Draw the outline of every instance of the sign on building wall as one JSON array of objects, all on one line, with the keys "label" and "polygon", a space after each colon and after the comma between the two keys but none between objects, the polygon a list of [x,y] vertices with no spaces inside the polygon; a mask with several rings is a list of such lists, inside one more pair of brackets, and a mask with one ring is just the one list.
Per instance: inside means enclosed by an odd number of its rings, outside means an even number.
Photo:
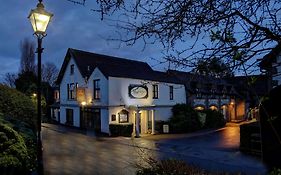
[{"label": "sign on building wall", "polygon": [[129,93],[129,97],[132,98],[139,99],[143,99],[148,97],[148,90],[147,86],[143,85],[131,85],[128,87]]},{"label": "sign on building wall", "polygon": [[78,87],[76,91],[77,95],[77,101],[80,102],[85,102],[86,100],[85,92],[85,88],[83,87]]}]

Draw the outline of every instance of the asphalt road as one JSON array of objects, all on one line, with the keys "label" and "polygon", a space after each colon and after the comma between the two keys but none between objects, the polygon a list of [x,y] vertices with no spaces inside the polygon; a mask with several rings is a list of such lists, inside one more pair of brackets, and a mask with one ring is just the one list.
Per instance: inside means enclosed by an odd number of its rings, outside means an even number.
[{"label": "asphalt road", "polygon": [[120,137],[115,138],[99,137],[95,137],[91,132],[85,133],[77,130],[55,125],[43,124],[42,132],[43,144],[43,148],[44,170],[46,175],[81,174],[81,175],[88,174],[95,175],[102,174],[135,174],[137,164],[145,164],[149,158],[159,159],[166,158],[177,158],[204,168],[213,171],[242,172],[246,174],[266,174],[266,169],[260,160],[240,153],[238,149],[239,145],[239,127],[228,127],[216,132],[204,133],[197,135],[190,134],[178,136],[179,135],[170,135],[164,138],[160,135],[146,137],[135,139]]}]

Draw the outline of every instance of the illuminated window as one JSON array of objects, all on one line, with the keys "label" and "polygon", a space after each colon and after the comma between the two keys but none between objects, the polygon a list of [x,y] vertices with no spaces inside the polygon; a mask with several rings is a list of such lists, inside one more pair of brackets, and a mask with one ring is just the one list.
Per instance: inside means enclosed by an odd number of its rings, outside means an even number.
[{"label": "illuminated window", "polygon": [[70,67],[70,73],[71,75],[74,74],[74,65],[73,63]]},{"label": "illuminated window", "polygon": [[173,90],[173,86],[169,86],[169,94],[170,100],[173,100],[173,95],[174,97]]},{"label": "illuminated window", "polygon": [[158,85],[153,85],[153,99],[158,99],[159,95],[159,89]]},{"label": "illuminated window", "polygon": [[94,80],[94,98],[95,100],[99,100],[100,98],[100,80],[98,79],[96,80]]},{"label": "illuminated window", "polygon": [[129,120],[128,116],[129,112],[128,111],[123,109],[123,110],[118,113],[119,119],[119,123],[125,123],[129,122]]}]

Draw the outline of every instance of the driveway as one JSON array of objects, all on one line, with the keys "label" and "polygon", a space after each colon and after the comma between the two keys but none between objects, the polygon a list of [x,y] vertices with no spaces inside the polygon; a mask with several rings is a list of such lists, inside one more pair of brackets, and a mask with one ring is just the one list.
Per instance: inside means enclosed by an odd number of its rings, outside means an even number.
[{"label": "driveway", "polygon": [[44,151],[43,152],[44,166],[45,174],[120,174],[135,174],[136,169],[135,164],[142,164],[151,157],[156,159],[169,158],[174,158],[181,159],[209,170],[216,171],[220,171],[243,172],[247,174],[266,174],[266,169],[259,159],[244,155],[238,151],[239,143],[239,126],[227,127],[215,132],[201,132],[193,134],[171,135],[161,135],[149,136],[135,139],[120,137],[113,138],[107,137],[96,137],[90,132],[85,134],[79,130],[72,129],[57,125],[43,124],[42,133]]}]

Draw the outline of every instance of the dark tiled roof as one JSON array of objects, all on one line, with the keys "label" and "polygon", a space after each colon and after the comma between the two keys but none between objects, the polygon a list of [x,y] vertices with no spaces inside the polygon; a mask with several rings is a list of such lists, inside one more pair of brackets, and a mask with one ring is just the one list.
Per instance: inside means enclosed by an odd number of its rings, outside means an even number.
[{"label": "dark tiled roof", "polygon": [[68,49],[66,56],[59,74],[57,81],[58,85],[61,81],[68,63],[71,57],[72,57],[77,65],[79,70],[84,78],[89,77],[92,73],[96,67],[107,77],[115,77],[130,78],[146,80],[150,80],[170,83],[174,83],[181,84],[180,81],[164,72],[154,71],[147,63],[138,61],[121,58],[110,56],[87,52],[79,50],[73,49]]},{"label": "dark tiled roof", "polygon": [[233,77],[228,79],[229,82],[234,82],[235,88],[237,90],[241,93],[246,90],[248,91],[252,91],[250,92],[256,94],[254,95],[262,96],[266,95],[269,91],[268,81],[268,77],[265,75],[250,75],[248,76],[239,76]]}]

